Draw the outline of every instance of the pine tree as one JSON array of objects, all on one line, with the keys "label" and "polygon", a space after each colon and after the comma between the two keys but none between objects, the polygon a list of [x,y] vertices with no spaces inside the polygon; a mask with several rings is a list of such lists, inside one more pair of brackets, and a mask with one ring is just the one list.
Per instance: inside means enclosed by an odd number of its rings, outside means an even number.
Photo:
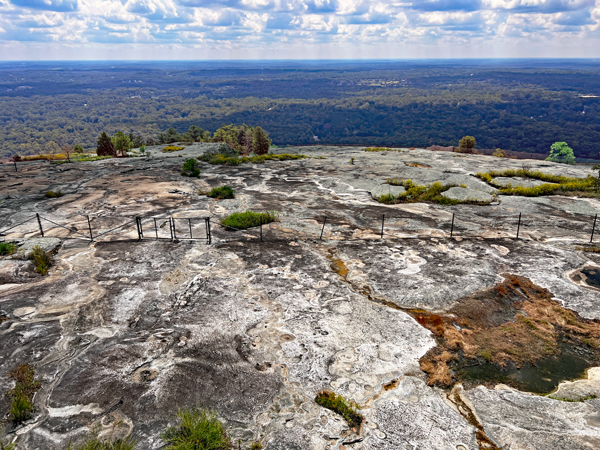
[{"label": "pine tree", "polygon": [[268,139],[268,134],[260,127],[256,127],[253,132],[252,145],[253,150],[255,154],[259,155],[263,155],[268,154],[269,148],[272,140]]},{"label": "pine tree", "polygon": [[97,141],[97,156],[115,156],[115,150],[112,142],[110,138],[107,133],[103,131]]}]

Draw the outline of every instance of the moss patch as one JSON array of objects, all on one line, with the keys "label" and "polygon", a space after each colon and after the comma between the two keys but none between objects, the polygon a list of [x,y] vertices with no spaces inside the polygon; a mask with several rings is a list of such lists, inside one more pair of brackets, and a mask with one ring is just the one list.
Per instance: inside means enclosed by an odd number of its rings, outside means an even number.
[{"label": "moss patch", "polygon": [[234,213],[222,219],[220,223],[224,226],[225,229],[232,231],[246,229],[278,221],[279,213],[276,211],[259,212],[247,211],[246,212]]},{"label": "moss patch", "polygon": [[430,385],[449,387],[459,380],[472,385],[502,382],[517,388],[541,393],[553,390],[561,380],[580,377],[586,368],[600,364],[600,323],[583,318],[554,300],[550,292],[532,283],[529,279],[513,275],[505,275],[505,281],[491,288],[461,299],[445,314],[439,315],[421,311],[410,311],[411,315],[422,325],[432,332],[438,344],[421,359],[421,367],[428,375]]},{"label": "moss patch", "polygon": [[357,405],[347,400],[341,396],[329,391],[324,390],[318,393],[314,401],[321,406],[331,410],[340,415],[345,419],[349,426],[357,432],[359,432],[361,426],[364,418],[358,411]]}]

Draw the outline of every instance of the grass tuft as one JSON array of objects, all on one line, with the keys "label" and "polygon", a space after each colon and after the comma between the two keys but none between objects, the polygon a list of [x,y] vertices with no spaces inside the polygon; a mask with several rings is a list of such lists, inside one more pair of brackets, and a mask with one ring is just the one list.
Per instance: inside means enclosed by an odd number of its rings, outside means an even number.
[{"label": "grass tuft", "polygon": [[8,395],[11,399],[11,404],[10,413],[14,424],[20,424],[31,418],[35,409],[32,401],[35,393],[41,385],[39,382],[34,381],[35,373],[33,367],[28,364],[22,364],[12,371],[9,375],[15,382],[15,387],[8,392]]},{"label": "grass tuft", "polygon": [[29,255],[28,258],[33,261],[35,268],[36,272],[42,275],[46,275],[53,262],[52,257],[50,253],[45,251],[38,246],[35,246],[33,250]]},{"label": "grass tuft", "polygon": [[180,410],[176,415],[178,421],[177,425],[167,428],[161,435],[162,440],[167,443],[165,450],[223,450],[231,448],[231,443],[229,438],[226,434],[223,425],[218,419],[216,414],[205,409],[193,408],[195,409]]},{"label": "grass tuft", "polygon": [[93,436],[80,445],[72,446],[70,443],[66,450],[134,450],[137,442],[130,437],[123,439],[112,439],[104,440],[100,439],[97,433],[94,433]]},{"label": "grass tuft", "polygon": [[231,199],[235,198],[235,194],[233,189],[230,186],[226,185],[225,186],[217,187],[211,189],[206,195],[209,197],[219,199]]},{"label": "grass tuft", "polygon": [[15,243],[11,242],[0,242],[0,256],[6,256],[11,255],[15,253],[17,249],[17,245]]},{"label": "grass tuft", "polygon": [[318,393],[314,401],[321,406],[331,410],[340,415],[344,418],[350,427],[357,431],[359,430],[364,418],[357,410],[357,405],[350,402],[343,397],[332,392],[324,390]]},{"label": "grass tuft", "polygon": [[234,213],[222,219],[220,223],[227,229],[231,230],[234,229],[242,230],[278,221],[279,217],[279,213],[275,211],[260,212],[246,211],[244,212]]},{"label": "grass tuft", "polygon": [[46,198],[58,198],[63,196],[64,194],[59,190],[55,191],[47,191],[45,194]]}]

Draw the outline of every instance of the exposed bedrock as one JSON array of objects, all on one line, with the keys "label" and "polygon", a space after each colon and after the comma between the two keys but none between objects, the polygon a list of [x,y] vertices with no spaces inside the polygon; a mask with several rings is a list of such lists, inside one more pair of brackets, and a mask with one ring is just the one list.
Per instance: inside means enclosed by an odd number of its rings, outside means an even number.
[{"label": "exposed bedrock", "polygon": [[[0,413],[8,413],[10,400],[5,394],[14,384],[8,373],[20,364],[31,363],[41,386],[34,399],[36,409],[33,418],[16,427],[5,420],[8,437],[22,449],[64,449],[70,440],[77,443],[97,425],[102,435],[124,436],[131,433],[142,450],[161,448],[160,433],[179,409],[197,406],[215,409],[235,444],[241,438],[243,449],[258,439],[267,450],[285,450],[543,448],[585,449],[598,447],[600,378],[593,367],[586,378],[564,382],[548,397],[515,390],[488,380],[443,388],[429,384],[429,374],[421,370],[423,357],[440,348],[440,336],[417,314],[438,316],[458,331],[452,318],[477,312],[471,300],[505,282],[508,273],[543,290],[548,308],[559,307],[564,317],[589,328],[572,344],[585,360],[596,339],[591,321],[600,318],[597,281],[600,253],[581,251],[591,232],[590,216],[600,209],[598,200],[557,196],[532,198],[499,196],[498,204],[441,206],[429,204],[381,205],[370,195],[389,178],[412,179],[415,183],[452,182],[489,195],[496,191],[471,175],[500,165],[519,169],[519,162],[475,155],[455,157],[451,153],[420,151],[367,154],[355,148],[340,149],[314,147],[299,150],[317,159],[224,167],[202,164],[200,179],[183,178],[180,174],[182,158],[170,155],[59,165],[29,164],[10,177],[0,178],[0,192],[10,195],[0,203],[1,230],[40,214],[47,240],[40,240],[37,220],[6,233],[24,250],[0,259]],[[263,227],[263,243],[256,229],[240,232],[225,231],[216,224],[225,214],[248,209],[281,211],[281,221]],[[360,433],[351,429],[341,416],[314,403],[316,393],[326,388],[357,403],[365,419]],[[135,225],[94,241],[65,239],[88,231],[88,214],[95,235],[143,215],[144,239],[138,242]],[[51,250],[59,243],[49,275],[41,276],[26,255],[36,244]],[[538,326],[525,304],[502,313],[499,326],[526,319]],[[590,170],[537,161],[534,169],[585,177]],[[226,184],[234,187],[236,199],[215,201],[197,192]],[[212,216],[212,243],[185,240],[191,224],[195,237],[205,236],[203,217]],[[179,241],[171,242],[166,217],[197,219],[177,222]],[[47,189],[62,189],[64,197],[45,199]],[[519,241],[514,236],[520,210],[524,216]],[[157,231],[164,240],[155,240],[153,217],[157,217]],[[204,147],[197,145],[185,150],[192,156]],[[453,212],[456,218],[452,239],[449,230]],[[68,225],[69,230],[53,225],[45,219]],[[470,356],[486,359],[484,350]],[[385,213],[384,238],[380,234]]]}]

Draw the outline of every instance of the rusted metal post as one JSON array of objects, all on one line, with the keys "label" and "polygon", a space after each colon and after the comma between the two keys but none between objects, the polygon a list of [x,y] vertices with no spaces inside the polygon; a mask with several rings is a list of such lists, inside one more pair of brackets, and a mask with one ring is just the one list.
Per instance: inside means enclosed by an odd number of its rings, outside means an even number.
[{"label": "rusted metal post", "polygon": [[520,238],[519,237],[521,221],[521,213],[519,213],[518,224],[516,236],[516,239]]},{"label": "rusted metal post", "polygon": [[322,216],[324,217],[324,220],[321,233],[320,238],[321,241],[322,239],[322,238],[326,222],[327,218],[326,216]]},{"label": "rusted metal post", "polygon": [[593,240],[595,229],[597,218],[597,213],[594,218],[593,226],[590,241],[590,243],[593,243]]},{"label": "rusted metal post", "polygon": [[95,240],[93,238],[93,236],[92,231],[90,218],[88,214],[87,217],[88,224],[90,236],[91,241]]},{"label": "rusted metal post", "polygon": [[176,240],[177,240],[176,233],[175,225],[175,221],[173,217],[170,219],[172,219],[173,229],[172,227],[173,231],[173,239]]},{"label": "rusted metal post", "polygon": [[143,233],[142,218],[140,217],[138,217],[139,227],[140,233],[142,240],[144,237]]},{"label": "rusted metal post", "polygon": [[36,213],[36,215],[37,219],[41,234],[42,237],[44,237],[44,232],[42,227],[41,220],[39,214],[40,213]]},{"label": "rusted metal post", "polygon": [[157,225],[156,218],[154,218],[154,222],[155,230],[156,240],[158,240],[158,229]]},{"label": "rusted metal post", "polygon": [[190,233],[190,239],[193,239],[192,231],[191,218],[188,218],[188,222]]},{"label": "rusted metal post", "polygon": [[452,216],[451,229],[450,236],[452,239],[453,235],[453,231],[455,215],[454,212]]},{"label": "rusted metal post", "polygon": [[383,238],[384,232],[384,226],[385,218],[385,214],[383,214],[382,217],[382,221],[381,234],[381,238]]}]

